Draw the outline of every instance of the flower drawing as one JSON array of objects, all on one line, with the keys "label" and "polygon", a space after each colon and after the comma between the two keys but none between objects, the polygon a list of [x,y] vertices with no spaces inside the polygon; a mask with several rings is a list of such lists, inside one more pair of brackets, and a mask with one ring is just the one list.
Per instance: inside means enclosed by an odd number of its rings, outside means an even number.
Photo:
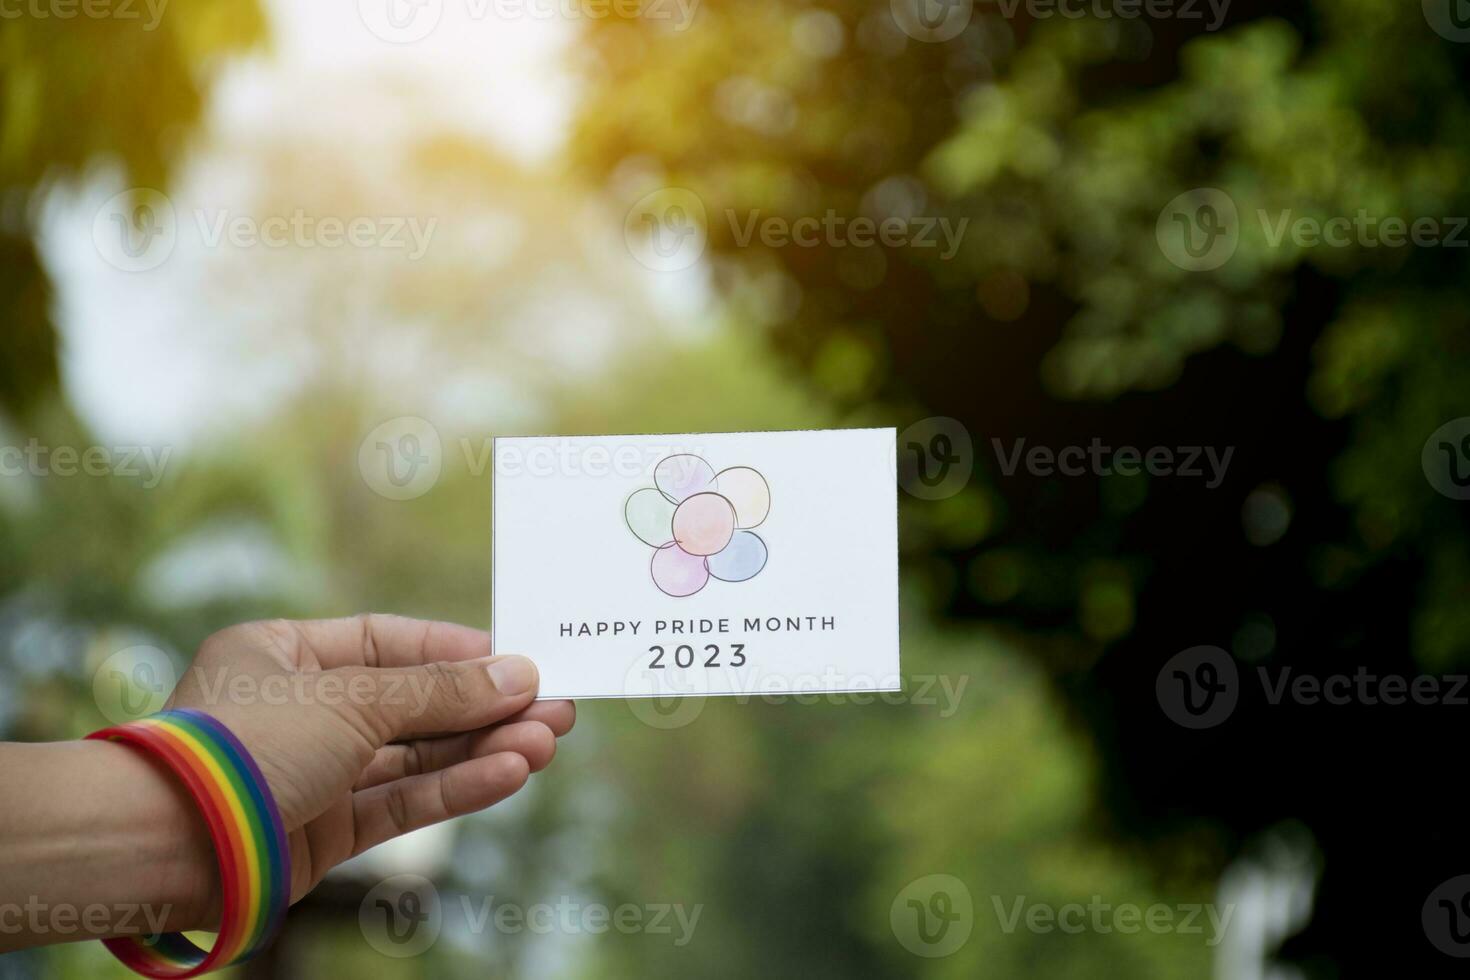
[{"label": "flower drawing", "polygon": [[683,597],[699,593],[712,578],[727,582],[744,582],[756,576],[766,565],[768,553],[764,540],[752,530],[765,522],[771,507],[770,489],[763,475],[750,467],[734,467],[717,472],[702,457],[681,453],[661,460],[654,470],[655,487],[641,488],[630,495],[625,505],[625,520],[633,535],[654,549],[650,566],[652,580],[659,589],[670,596]]}]

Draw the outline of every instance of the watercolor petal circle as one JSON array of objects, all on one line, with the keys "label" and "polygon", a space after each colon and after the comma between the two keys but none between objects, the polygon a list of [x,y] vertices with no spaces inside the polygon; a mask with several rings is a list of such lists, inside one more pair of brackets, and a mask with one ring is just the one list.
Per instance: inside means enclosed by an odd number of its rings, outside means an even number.
[{"label": "watercolor petal circle", "polygon": [[672,522],[676,506],[655,488],[643,488],[630,495],[625,505],[625,518],[627,525],[634,535],[652,548],[659,548],[672,539]]},{"label": "watercolor petal circle", "polygon": [[743,529],[753,528],[763,523],[769,514],[771,503],[769,484],[757,470],[747,467],[733,467],[720,472],[716,478],[717,491],[730,501],[737,514],[737,527]]},{"label": "watercolor petal circle", "polygon": [[687,498],[675,511],[672,524],[674,541],[684,550],[694,555],[705,556],[716,554],[727,546],[736,530],[736,516],[734,508],[726,498],[717,493],[700,493]]},{"label": "watercolor petal circle", "polygon": [[667,457],[658,463],[654,473],[655,483],[658,489],[675,504],[681,503],[689,497],[711,488],[715,479],[713,467],[701,457],[689,454],[681,454]]},{"label": "watercolor petal circle", "polygon": [[762,538],[750,531],[739,530],[734,535],[726,549],[706,559],[710,575],[724,582],[742,582],[753,578],[762,571],[768,559],[768,550]]},{"label": "watercolor petal circle", "polygon": [[705,559],[701,556],[691,555],[671,541],[654,552],[650,568],[653,581],[660,590],[673,597],[685,597],[701,591],[708,582],[709,574]]}]

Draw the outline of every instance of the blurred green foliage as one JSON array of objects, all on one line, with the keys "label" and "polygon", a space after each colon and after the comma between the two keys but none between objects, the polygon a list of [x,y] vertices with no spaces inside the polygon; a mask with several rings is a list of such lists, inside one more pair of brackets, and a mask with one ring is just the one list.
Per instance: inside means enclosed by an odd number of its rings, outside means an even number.
[{"label": "blurred green foliage", "polygon": [[[1227,31],[1182,39],[1178,26],[1141,19],[1002,16],[1000,6],[977,5],[968,30],[947,44],[921,44],[903,36],[882,5],[853,1],[818,5],[739,0],[703,6],[688,33],[648,20],[608,20],[593,31],[586,71],[602,94],[584,114],[575,150],[589,173],[634,168],[649,183],[688,187],[705,202],[717,276],[751,324],[761,326],[813,383],[845,405],[941,406],[958,401],[953,358],[987,358],[1018,342],[1039,351],[1039,379],[1058,402],[1106,400],[1176,385],[1190,357],[1227,345],[1257,359],[1278,354],[1292,314],[1298,334],[1315,335],[1305,403],[1282,407],[1351,423],[1353,435],[1331,472],[1333,494],[1354,512],[1358,538],[1343,545],[1387,560],[1408,551],[1426,556],[1433,571],[1418,610],[1415,653],[1427,668],[1465,657],[1466,609],[1457,521],[1444,505],[1426,508],[1417,450],[1427,435],[1458,413],[1470,351],[1454,247],[1308,247],[1271,241],[1279,213],[1325,222],[1337,216],[1445,220],[1466,212],[1470,129],[1459,48],[1433,34],[1419,5],[1377,0],[1263,6],[1236,4]],[[894,199],[922,214],[970,221],[961,252],[949,262],[924,249],[881,249],[877,276],[854,280],[855,249],[742,246],[732,237],[725,214],[883,216]],[[1213,272],[1189,272],[1168,260],[1155,235],[1161,209],[1173,196],[1197,187],[1221,188],[1238,209],[1240,242],[1232,260]],[[815,56],[807,37],[831,20],[839,43]],[[878,365],[867,372],[853,366],[854,349]]]},{"label": "blurred green foliage", "polygon": [[0,39],[0,188],[5,194],[0,212],[0,292],[6,299],[6,343],[0,347],[0,408],[19,412],[31,407],[28,400],[54,392],[57,376],[54,336],[49,321],[49,290],[32,242],[44,190],[55,182],[97,168],[122,168],[133,186],[163,186],[202,110],[201,84],[223,57],[261,40],[265,29],[261,13],[253,1],[206,0],[179,6],[152,25],[141,4],[133,8],[139,19],[8,15]]},{"label": "blurred green foliage", "polygon": [[[854,0],[816,4],[735,0],[703,6],[687,33],[647,19],[606,20],[591,32],[585,75],[598,81],[574,149],[583,168],[630,202],[662,185],[687,189],[704,202],[713,274],[736,314],[845,415],[960,418],[974,437],[981,470],[968,492],[944,503],[906,502],[906,574],[942,616],[991,621],[1050,673],[1099,746],[1105,832],[1144,843],[1155,874],[1207,881],[1275,821],[1305,815],[1332,868],[1305,952],[1323,975],[1336,975],[1341,945],[1380,925],[1360,899],[1369,893],[1408,903],[1447,871],[1450,829],[1427,831],[1406,814],[1438,809],[1440,723],[1425,716],[1235,719],[1229,737],[1188,739],[1158,722],[1152,679],[1168,654],[1207,640],[1255,661],[1307,670],[1444,671],[1470,664],[1470,598],[1464,513],[1426,483],[1419,454],[1431,432],[1463,413],[1470,340],[1461,292],[1470,154],[1465,47],[1436,32],[1433,5],[1374,0],[1234,4],[1220,33],[1178,20],[1057,16],[1054,6],[977,4],[965,31],[940,45],[906,38],[884,5]],[[1217,494],[1190,494],[1167,480],[1008,480],[988,461],[990,437],[1023,436],[1040,445],[1082,444],[1099,434],[1116,444],[1236,446],[1231,481]],[[956,257],[918,248],[784,247],[740,241],[732,218],[920,215],[970,224]],[[1210,187],[1234,205],[1239,243],[1223,265],[1191,272],[1171,253],[1159,229],[1172,198]],[[1277,240],[1282,218],[1315,222],[1428,218],[1459,243],[1395,248],[1355,234],[1342,247]],[[1401,770],[1380,788],[1403,805],[1360,806],[1353,759],[1358,751],[1397,759]],[[986,836],[949,837],[950,820],[913,808],[910,832],[964,849]],[[1263,499],[1280,526],[1265,537],[1251,525]],[[955,767],[935,783],[960,798],[970,783]],[[1285,746],[1319,746],[1304,759]]]}]

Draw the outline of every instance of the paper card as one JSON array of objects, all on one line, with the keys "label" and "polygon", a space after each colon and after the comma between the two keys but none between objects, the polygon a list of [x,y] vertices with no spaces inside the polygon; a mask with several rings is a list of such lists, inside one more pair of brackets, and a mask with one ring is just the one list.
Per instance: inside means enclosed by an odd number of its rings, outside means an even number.
[{"label": "paper card", "polygon": [[497,652],[525,654],[537,661],[544,698],[615,698],[688,695],[745,695],[900,690],[899,664],[895,436],[893,429],[570,437],[497,438],[494,445],[493,638]]}]

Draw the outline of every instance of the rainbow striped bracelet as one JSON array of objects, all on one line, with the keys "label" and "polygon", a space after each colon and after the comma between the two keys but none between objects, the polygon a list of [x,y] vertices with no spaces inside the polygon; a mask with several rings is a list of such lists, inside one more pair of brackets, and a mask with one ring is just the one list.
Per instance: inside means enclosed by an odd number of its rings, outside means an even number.
[{"label": "rainbow striped bracelet", "polygon": [[192,709],[176,709],[95,732],[86,738],[118,741],[141,749],[160,759],[181,778],[205,818],[218,856],[222,893],[222,911],[216,942],[207,953],[178,932],[149,938],[125,937],[104,940],[106,947],[131,969],[145,976],[159,978],[191,978],[248,959],[269,944],[284,919],[290,896],[290,867],[287,840],[277,806],[257,765],[235,735],[213,717]]}]

